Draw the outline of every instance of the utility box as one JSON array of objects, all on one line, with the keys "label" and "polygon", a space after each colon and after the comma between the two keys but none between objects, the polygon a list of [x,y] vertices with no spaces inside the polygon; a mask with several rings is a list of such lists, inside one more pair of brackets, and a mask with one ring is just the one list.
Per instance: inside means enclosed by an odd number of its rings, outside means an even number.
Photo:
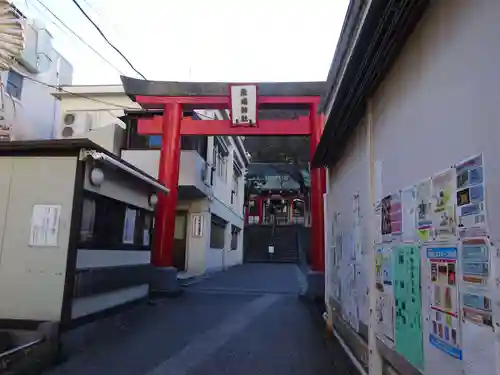
[{"label": "utility box", "polygon": [[58,324],[65,330],[98,317],[103,313],[146,298],[149,292],[151,248],[153,233],[154,208],[160,194],[166,194],[168,190],[155,179],[87,139],[68,139],[43,141],[15,141],[0,144],[0,278],[0,329],[36,327],[40,323],[50,321]]}]

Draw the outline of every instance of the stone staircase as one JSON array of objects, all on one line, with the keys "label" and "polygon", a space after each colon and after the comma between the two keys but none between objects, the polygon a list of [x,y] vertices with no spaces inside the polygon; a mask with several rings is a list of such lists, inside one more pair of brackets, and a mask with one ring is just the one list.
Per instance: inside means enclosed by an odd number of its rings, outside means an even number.
[{"label": "stone staircase", "polygon": [[[294,225],[276,226],[273,231],[272,226],[249,225],[245,227],[244,240],[244,261],[248,263],[253,262],[291,263],[299,263],[301,250],[301,233],[304,229],[302,225]],[[269,246],[274,246],[274,253],[269,253]]]}]

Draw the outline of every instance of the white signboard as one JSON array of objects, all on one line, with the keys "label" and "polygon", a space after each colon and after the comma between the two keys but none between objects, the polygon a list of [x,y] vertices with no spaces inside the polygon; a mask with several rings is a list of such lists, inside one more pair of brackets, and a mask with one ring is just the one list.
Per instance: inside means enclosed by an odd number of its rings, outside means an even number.
[{"label": "white signboard", "polygon": [[256,85],[230,85],[231,103],[231,113],[232,123],[235,125],[255,125],[257,121],[257,89]]},{"label": "white signboard", "polygon": [[134,242],[136,215],[137,211],[134,209],[127,208],[125,217],[123,235],[122,242],[125,244],[133,244]]},{"label": "white signboard", "polygon": [[203,235],[203,229],[204,219],[202,214],[195,214],[193,215],[192,216],[192,236],[195,237],[202,237]]},{"label": "white signboard", "polygon": [[62,206],[58,205],[34,205],[32,213],[29,246],[46,247],[58,247],[58,236],[60,216]]}]

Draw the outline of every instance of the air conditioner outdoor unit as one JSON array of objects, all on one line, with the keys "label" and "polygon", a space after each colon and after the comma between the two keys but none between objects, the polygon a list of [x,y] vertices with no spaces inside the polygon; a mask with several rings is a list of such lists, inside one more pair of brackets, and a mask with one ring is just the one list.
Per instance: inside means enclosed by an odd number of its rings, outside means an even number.
[{"label": "air conditioner outdoor unit", "polygon": [[90,114],[86,112],[66,112],[63,117],[61,133],[61,138],[69,138],[82,135],[88,132],[91,128],[92,118]]}]

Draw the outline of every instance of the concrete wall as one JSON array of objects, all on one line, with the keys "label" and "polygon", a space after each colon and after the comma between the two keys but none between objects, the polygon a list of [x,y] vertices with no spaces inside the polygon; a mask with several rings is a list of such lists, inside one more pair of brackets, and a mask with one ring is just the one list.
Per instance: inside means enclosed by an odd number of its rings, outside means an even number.
[{"label": "concrete wall", "polygon": [[[77,159],[76,157],[1,157],[0,162],[1,177],[0,182],[0,273],[0,319],[19,319],[60,321],[66,270],[66,264]],[[61,212],[58,239],[57,247],[29,247],[30,228],[33,206],[38,204],[45,205],[61,205]]]},{"label": "concrete wall", "polygon": [[[498,104],[500,100],[500,86],[497,78],[500,61],[500,51],[497,47],[500,28],[497,17],[500,12],[500,2],[488,1],[472,2],[465,0],[456,0],[451,6],[449,2],[434,2],[403,49],[402,54],[379,89],[372,98],[373,138],[373,161],[369,159],[369,140],[365,119],[349,143],[347,153],[338,165],[329,169],[327,205],[327,217],[333,218],[333,212],[340,212],[340,231],[352,222],[352,195],[358,190],[360,195],[361,223],[363,232],[363,252],[373,251],[368,233],[374,229],[369,193],[369,176],[371,162],[374,167],[374,192],[377,199],[412,185],[478,153],[483,153],[485,167],[487,221],[494,244],[500,239],[500,166],[496,162],[500,157],[498,115]],[[457,368],[448,368],[449,356],[426,361],[425,374],[434,375],[446,368],[453,372],[460,372]],[[367,320],[366,302],[358,292],[357,304]],[[332,285],[327,286],[327,301],[333,294]],[[334,240],[327,239],[327,252]],[[334,267],[327,264],[327,277]],[[330,303],[330,315],[337,315],[333,312],[334,304]],[[424,320],[422,324],[425,328],[428,323]],[[332,218],[326,225],[332,226]]]}]

